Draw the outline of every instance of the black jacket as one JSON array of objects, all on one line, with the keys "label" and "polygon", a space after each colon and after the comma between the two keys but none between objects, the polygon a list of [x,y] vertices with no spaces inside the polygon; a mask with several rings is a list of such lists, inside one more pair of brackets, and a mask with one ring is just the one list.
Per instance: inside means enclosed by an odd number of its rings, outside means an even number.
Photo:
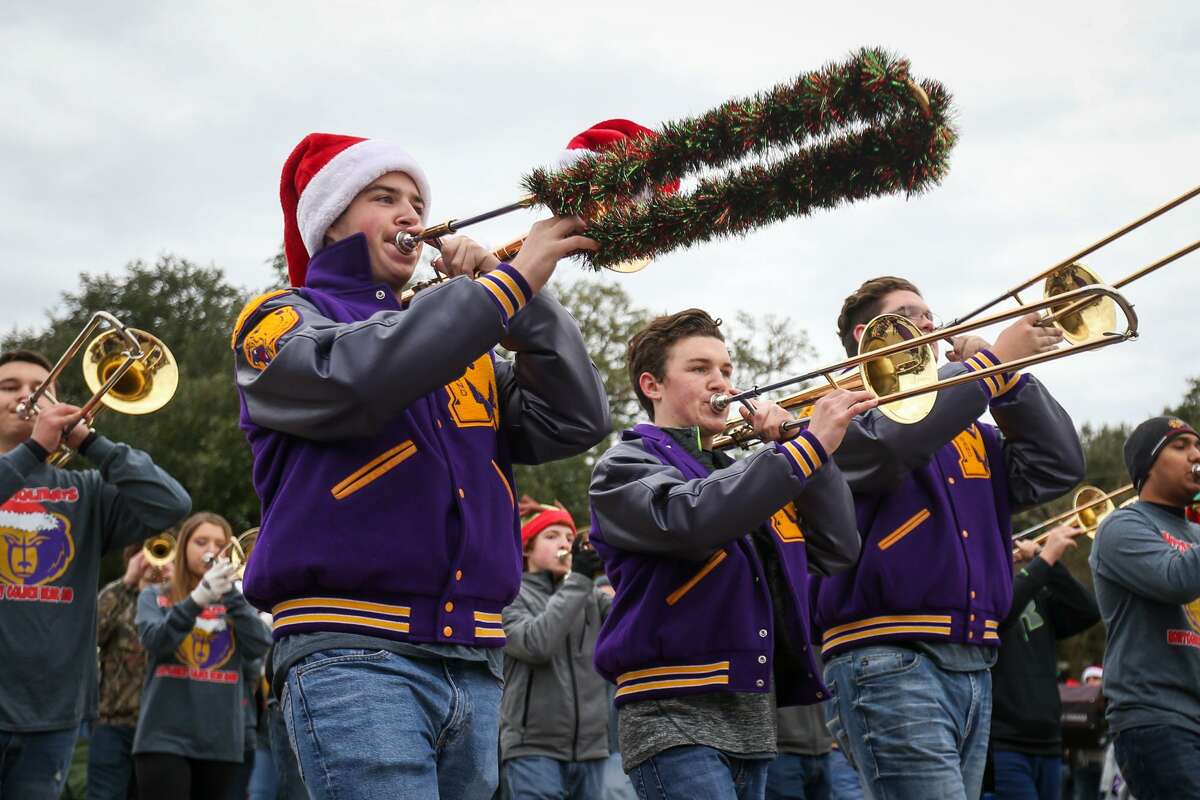
[{"label": "black jacket", "polygon": [[1015,574],[1013,606],[999,629],[1001,644],[997,663],[992,671],[993,685],[992,748],[1035,755],[1059,755],[1061,751],[1061,707],[1056,676],[1056,641],[1082,632],[1101,620],[1094,596],[1059,563],[1051,567],[1038,556]]}]

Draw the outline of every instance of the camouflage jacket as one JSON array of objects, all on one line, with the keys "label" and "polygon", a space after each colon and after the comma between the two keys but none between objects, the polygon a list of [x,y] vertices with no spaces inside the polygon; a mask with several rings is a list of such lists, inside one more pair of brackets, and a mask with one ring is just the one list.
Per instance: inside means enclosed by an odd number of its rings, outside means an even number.
[{"label": "camouflage jacket", "polygon": [[138,719],[140,699],[143,687],[147,660],[134,623],[139,593],[139,588],[126,586],[120,578],[103,587],[98,598],[99,692],[98,723],[135,727]]}]

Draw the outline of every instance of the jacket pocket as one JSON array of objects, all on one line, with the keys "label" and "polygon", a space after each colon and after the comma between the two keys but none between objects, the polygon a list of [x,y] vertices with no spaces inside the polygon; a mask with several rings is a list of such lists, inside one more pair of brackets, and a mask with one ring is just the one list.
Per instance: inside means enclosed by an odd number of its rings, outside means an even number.
[{"label": "jacket pocket", "polygon": [[415,454],[418,450],[412,440],[406,440],[369,461],[332,487],[330,491],[335,499],[342,500],[368,485]]},{"label": "jacket pocket", "polygon": [[918,527],[930,517],[930,512],[927,508],[923,508],[888,534],[879,540],[877,545],[880,550],[887,550]]},{"label": "jacket pocket", "polygon": [[515,496],[511,485],[501,469],[494,459],[490,462],[504,486],[510,500],[510,504],[515,508]]},{"label": "jacket pocket", "polygon": [[727,553],[724,549],[715,554],[702,566],[700,570],[681,586],[666,597],[667,606],[673,606],[727,557]]}]

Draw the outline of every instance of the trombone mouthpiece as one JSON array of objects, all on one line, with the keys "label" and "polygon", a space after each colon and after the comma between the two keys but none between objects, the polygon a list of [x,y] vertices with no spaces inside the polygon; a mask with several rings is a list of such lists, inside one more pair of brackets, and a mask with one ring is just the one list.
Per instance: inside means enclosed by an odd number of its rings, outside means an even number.
[{"label": "trombone mouthpiece", "polygon": [[712,410],[719,413],[725,411],[730,404],[732,398],[728,395],[719,393],[713,395],[709,400]]},{"label": "trombone mouthpiece", "polygon": [[394,242],[398,249],[405,254],[411,254],[416,248],[420,242],[419,237],[414,236],[410,233],[401,231],[396,234]]}]

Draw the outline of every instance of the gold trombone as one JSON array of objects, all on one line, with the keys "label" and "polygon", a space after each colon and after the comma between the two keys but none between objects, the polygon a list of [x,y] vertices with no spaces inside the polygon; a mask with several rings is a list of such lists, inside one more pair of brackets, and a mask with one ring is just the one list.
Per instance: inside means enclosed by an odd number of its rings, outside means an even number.
[{"label": "gold trombone", "polygon": [[146,562],[154,568],[161,569],[174,560],[177,543],[175,538],[171,533],[163,532],[147,539],[143,544],[142,553]]},{"label": "gold trombone", "polygon": [[[103,405],[124,414],[141,415],[157,411],[170,401],[178,386],[178,365],[167,346],[158,338],[146,332],[126,326],[110,313],[102,311],[95,313],[53,367],[47,377],[29,396],[18,404],[16,412],[22,419],[28,420],[36,416],[42,396],[57,402],[50,390],[56,379],[81,350],[84,354],[82,367],[84,380],[93,395],[82,405],[80,422],[90,427]],[[64,442],[48,462],[62,467],[74,453]],[[90,335],[105,324],[111,327],[83,345]]]},{"label": "gold trombone", "polygon": [[[962,384],[1020,370],[1025,367],[1112,345],[1138,337],[1138,320],[1131,304],[1111,286],[1090,285],[980,319],[947,326],[926,335],[907,319],[895,314],[881,314],[866,324],[856,356],[805,374],[731,395],[717,394],[709,402],[718,413],[736,402],[743,402],[765,393],[816,378],[824,378],[828,385],[817,387],[781,401],[783,407],[800,410],[800,418],[783,423],[784,432],[805,425],[812,407],[820,398],[836,389],[866,389],[881,399],[879,410],[892,420],[906,424],[918,422],[930,412],[936,399],[933,393]],[[1110,301],[1126,316],[1126,329],[1122,332],[1106,330],[1087,340],[1059,349],[1040,353],[940,380],[931,343],[1049,308],[1051,312],[1038,324],[1051,325],[1098,299]],[[748,444],[756,435],[746,422],[734,418],[714,441],[714,449]]]},{"label": "gold trombone", "polygon": [[1106,492],[1092,485],[1084,485],[1075,491],[1070,509],[1027,528],[1013,535],[1013,542],[1028,541],[1039,543],[1045,539],[1053,528],[1061,524],[1071,525],[1092,538],[1103,520],[1118,507],[1125,507],[1138,499],[1136,493],[1121,502],[1119,506],[1115,503],[1118,497],[1134,490],[1133,484],[1127,484],[1110,492]]},{"label": "gold trombone", "polygon": [[[1043,295],[1048,299],[1080,286],[1105,283],[1091,270],[1078,261],[1097,251],[1166,213],[1200,195],[1199,185],[1092,244],[1038,273],[1029,279],[952,321],[946,327],[955,327],[1009,298],[1021,305],[1020,293],[1044,279]],[[1111,303],[1099,299],[1075,309],[1076,314],[1064,314],[1058,323],[1069,342],[1076,343],[1092,338],[1096,331],[1111,330],[1115,324],[1115,309]],[[1117,290],[1179,259],[1200,248],[1200,239],[1108,285]]]}]

